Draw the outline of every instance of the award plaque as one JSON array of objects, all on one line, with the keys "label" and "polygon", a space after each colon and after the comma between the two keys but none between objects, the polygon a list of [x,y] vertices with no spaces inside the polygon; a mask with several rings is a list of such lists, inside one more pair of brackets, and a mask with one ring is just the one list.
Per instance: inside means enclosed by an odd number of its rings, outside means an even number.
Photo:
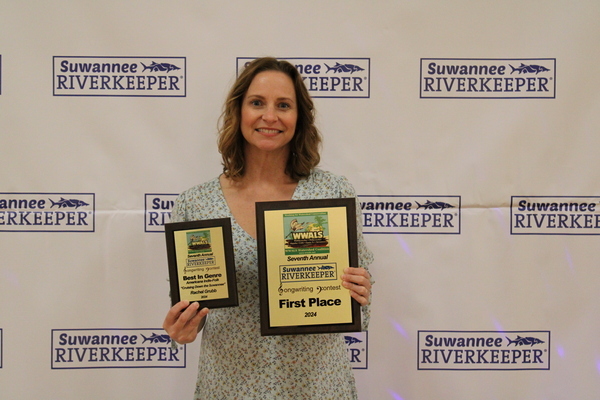
[{"label": "award plaque", "polygon": [[341,276],[346,267],[358,267],[356,220],[356,200],[352,198],[336,199],[281,201],[256,203],[260,299],[261,331],[262,336],[293,334],[361,331],[360,306],[351,296],[349,290],[342,286]]},{"label": "award plaque", "polygon": [[232,237],[231,222],[229,218],[172,223],[165,224],[166,241],[172,305],[185,299],[191,302],[199,302],[201,307],[213,308],[238,306],[237,290]]}]

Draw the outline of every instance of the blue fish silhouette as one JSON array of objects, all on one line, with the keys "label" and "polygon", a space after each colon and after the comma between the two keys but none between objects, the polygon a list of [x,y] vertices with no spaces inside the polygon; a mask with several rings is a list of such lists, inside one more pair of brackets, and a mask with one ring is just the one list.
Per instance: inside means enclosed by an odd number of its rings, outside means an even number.
[{"label": "blue fish silhouette", "polygon": [[155,333],[152,333],[152,335],[148,337],[147,337],[142,334],[141,335],[144,339],[143,343],[149,341],[152,343],[168,343],[172,340],[171,339],[168,335],[159,335]]},{"label": "blue fish silhouette", "polygon": [[328,73],[331,69],[335,73],[348,72],[352,73],[358,71],[364,71],[364,69],[352,64],[341,64],[338,62],[336,62],[335,66],[331,67],[326,64],[324,65],[327,67],[327,71]]},{"label": "blue fish silhouette", "polygon": [[454,208],[454,206],[444,202],[432,202],[428,200],[427,200],[425,204],[419,204],[417,201],[418,208],[416,209],[424,208],[428,210],[434,209],[438,209],[443,210],[447,208]]},{"label": "blue fish silhouette", "polygon": [[52,202],[51,208],[55,206],[59,208],[78,208],[81,206],[85,206],[89,205],[89,204],[77,199],[64,199],[62,196],[61,198],[58,202],[54,202],[52,199],[48,199]]},{"label": "blue fish silhouette", "polygon": [[509,65],[512,69],[511,74],[518,70],[519,74],[524,73],[533,73],[538,74],[539,72],[543,72],[550,71],[549,69],[542,66],[536,65],[526,65],[522,63],[519,67],[513,67],[513,66],[509,64]]},{"label": "blue fish silhouette", "polygon": [[324,266],[320,266],[319,269],[322,270],[330,270],[335,268],[332,266],[326,265],[322,265]]},{"label": "blue fish silhouette", "polygon": [[172,64],[166,63],[157,63],[153,61],[150,65],[146,65],[142,63],[141,63],[144,67],[143,71],[142,72],[146,71],[148,69],[153,72],[157,72],[160,71],[165,72],[169,72],[175,70],[179,70],[180,68]]},{"label": "blue fish silhouette", "polygon": [[350,336],[344,336],[344,339],[347,346],[351,345],[355,343],[362,343],[362,341],[354,337]]},{"label": "blue fish silhouette", "polygon": [[530,337],[520,337],[518,334],[516,340],[512,340],[507,337],[506,338],[509,342],[507,346],[508,346],[513,343],[517,346],[529,345],[534,346],[532,345],[544,343],[542,340],[536,338]]}]

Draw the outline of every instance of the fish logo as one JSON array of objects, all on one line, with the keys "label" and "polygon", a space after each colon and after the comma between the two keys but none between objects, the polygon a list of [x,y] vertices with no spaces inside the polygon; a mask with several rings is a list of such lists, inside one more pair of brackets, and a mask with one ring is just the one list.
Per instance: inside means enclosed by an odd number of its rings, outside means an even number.
[{"label": "fish logo", "polygon": [[518,70],[519,74],[524,73],[535,73],[536,75],[541,72],[546,72],[551,71],[547,68],[539,65],[526,65],[523,63],[518,67],[513,67],[513,66],[509,64],[509,65],[512,69],[511,74]]},{"label": "fish logo", "polygon": [[324,265],[319,267],[319,270],[330,270],[334,269],[334,267],[329,265]]},{"label": "fish logo", "polygon": [[152,333],[152,335],[148,337],[147,337],[142,334],[140,334],[144,339],[143,343],[145,343],[148,341],[151,343],[169,343],[171,340],[170,336],[165,334],[166,335],[159,335],[155,333]]},{"label": "fish logo", "polygon": [[352,336],[344,336],[345,343],[349,346],[356,343],[362,343],[362,341]]},{"label": "fish logo", "polygon": [[334,73],[349,72],[351,73],[359,71],[364,71],[364,69],[359,67],[359,66],[352,64],[340,64],[339,62],[335,62],[337,63],[332,67],[331,67],[326,64],[325,65],[327,68],[327,72],[328,72],[333,69]]},{"label": "fish logo", "polygon": [[425,208],[426,210],[430,210],[435,209],[443,210],[447,208],[455,208],[452,205],[444,202],[432,202],[428,200],[423,204],[416,202],[418,206],[417,210],[418,209]]},{"label": "fish logo", "polygon": [[180,68],[172,64],[168,63],[157,63],[153,61],[150,65],[145,65],[144,63],[140,62],[143,66],[144,68],[142,72],[146,71],[148,68],[152,72],[168,72],[176,70],[179,70]]},{"label": "fish logo", "polygon": [[55,206],[59,208],[76,208],[76,209],[83,206],[88,206],[89,204],[77,199],[66,199],[62,197],[59,201],[55,202],[52,199],[48,199],[52,202],[51,208]]},{"label": "fish logo", "polygon": [[545,342],[539,339],[532,337],[522,337],[518,335],[517,334],[517,338],[514,340],[509,339],[511,338],[506,337],[506,338],[509,342],[507,346],[514,343],[516,347],[517,346],[521,346],[528,345],[532,346],[536,344],[541,344],[545,343]]}]

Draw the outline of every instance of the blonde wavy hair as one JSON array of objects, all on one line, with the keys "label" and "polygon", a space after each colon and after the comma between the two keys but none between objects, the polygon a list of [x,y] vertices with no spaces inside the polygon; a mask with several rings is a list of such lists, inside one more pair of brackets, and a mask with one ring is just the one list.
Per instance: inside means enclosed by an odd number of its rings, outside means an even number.
[{"label": "blonde wavy hair", "polygon": [[298,70],[289,62],[269,57],[255,59],[248,63],[231,88],[224,105],[219,125],[218,149],[222,156],[223,173],[227,177],[234,180],[241,178],[245,171],[245,157],[244,150],[245,142],[240,127],[242,102],[252,81],[257,74],[267,71],[281,71],[291,78],[295,89],[298,114],[295,133],[290,143],[290,152],[285,171],[293,180],[298,180],[309,175],[312,169],[320,163],[320,148],[322,140],[321,135],[314,123],[315,115],[313,102]]}]

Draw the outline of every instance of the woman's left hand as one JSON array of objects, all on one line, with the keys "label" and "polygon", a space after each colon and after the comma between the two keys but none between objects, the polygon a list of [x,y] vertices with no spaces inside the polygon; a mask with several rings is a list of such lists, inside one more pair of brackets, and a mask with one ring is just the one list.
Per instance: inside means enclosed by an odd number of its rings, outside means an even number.
[{"label": "woman's left hand", "polygon": [[361,267],[359,268],[346,268],[343,275],[341,277],[343,286],[350,290],[350,295],[363,306],[369,304],[370,300],[371,288],[370,273],[365,269]]}]

